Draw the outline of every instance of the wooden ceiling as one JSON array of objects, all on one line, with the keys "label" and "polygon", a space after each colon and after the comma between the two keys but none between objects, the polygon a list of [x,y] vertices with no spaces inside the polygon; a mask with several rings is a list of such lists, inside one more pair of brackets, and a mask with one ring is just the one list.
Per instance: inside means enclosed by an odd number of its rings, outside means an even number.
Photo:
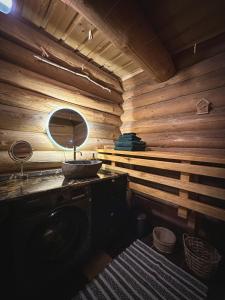
[{"label": "wooden ceiling", "polygon": [[[16,14],[46,31],[61,43],[64,43],[85,56],[90,60],[95,62],[103,68],[108,70],[124,80],[138,73],[143,72],[141,66],[135,61],[115,47],[103,34],[74,10],[59,0],[17,0],[16,10]],[[174,55],[188,48],[194,47],[195,43],[199,43],[207,40],[225,32],[225,0],[151,0],[141,0],[143,9],[153,28],[169,52]],[[89,39],[89,35],[90,29],[92,34],[93,38]],[[129,10],[129,1],[127,1],[128,8]]]},{"label": "wooden ceiling", "polygon": [[[16,14],[43,29],[58,40],[73,48],[74,50],[78,51],[89,59],[94,61],[101,66],[112,72],[121,78],[135,72],[141,71],[141,67],[130,58],[114,47],[110,41],[106,39],[104,35],[80,15],[68,6],[63,3],[59,0],[17,0]],[[93,38],[88,40],[89,34],[89,30],[91,30]]]},{"label": "wooden ceiling", "polygon": [[207,40],[225,32],[225,0],[150,0],[141,0],[144,10],[148,16],[155,31],[167,49],[172,55],[188,48],[193,47],[195,43],[199,43]]}]

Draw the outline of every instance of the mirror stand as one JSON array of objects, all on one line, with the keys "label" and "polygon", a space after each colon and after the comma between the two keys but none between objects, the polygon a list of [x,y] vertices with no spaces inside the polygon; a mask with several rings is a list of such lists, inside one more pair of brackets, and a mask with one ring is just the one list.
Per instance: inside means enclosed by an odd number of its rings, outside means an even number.
[{"label": "mirror stand", "polygon": [[20,165],[20,173],[17,174],[16,173],[15,178],[22,179],[26,179],[28,178],[28,174],[24,174],[24,163],[30,159],[33,153],[33,151],[31,146],[28,142],[24,141],[16,141],[11,145],[9,150],[8,151],[10,158],[17,163],[21,164]]},{"label": "mirror stand", "polygon": [[16,176],[16,178],[21,179],[28,179],[28,174],[24,174],[24,161],[20,161],[19,164],[20,162],[20,174],[19,172]]}]

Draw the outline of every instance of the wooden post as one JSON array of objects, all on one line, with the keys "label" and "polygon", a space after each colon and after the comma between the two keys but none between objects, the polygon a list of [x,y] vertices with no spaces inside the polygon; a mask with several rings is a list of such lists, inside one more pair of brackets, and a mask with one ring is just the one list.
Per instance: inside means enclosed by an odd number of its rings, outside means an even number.
[{"label": "wooden post", "polygon": [[[182,218],[187,220],[187,223],[188,231],[193,232],[195,232],[196,226],[196,215],[194,211],[190,211],[186,208],[180,207],[178,207],[178,216]],[[181,172],[180,179],[182,182],[186,183],[190,181],[190,174],[188,173]],[[179,195],[183,201],[190,199],[189,198],[188,191],[182,190],[180,190]],[[182,163],[188,164],[192,163],[189,161],[182,161]]]},{"label": "wooden post", "polygon": [[[182,218],[187,219],[188,215],[188,211],[187,209],[182,207],[178,207],[178,216]],[[185,173],[181,172],[180,179],[181,181],[185,183],[190,181],[190,177],[189,173]],[[180,190],[179,193],[179,195],[184,201],[188,199],[188,192],[184,190]],[[189,163],[191,162],[183,161],[181,162],[185,163]]]}]

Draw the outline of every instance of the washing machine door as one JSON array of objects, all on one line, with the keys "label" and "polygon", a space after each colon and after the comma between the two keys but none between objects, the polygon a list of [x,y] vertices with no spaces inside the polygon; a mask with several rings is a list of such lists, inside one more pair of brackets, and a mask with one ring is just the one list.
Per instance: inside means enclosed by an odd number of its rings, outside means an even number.
[{"label": "washing machine door", "polygon": [[29,257],[29,266],[35,266],[40,269],[55,272],[60,267],[66,267],[75,264],[80,261],[87,251],[90,244],[90,226],[88,218],[84,211],[74,206],[64,206],[58,208],[50,213],[47,218],[40,223],[33,231],[28,242],[27,250]]}]

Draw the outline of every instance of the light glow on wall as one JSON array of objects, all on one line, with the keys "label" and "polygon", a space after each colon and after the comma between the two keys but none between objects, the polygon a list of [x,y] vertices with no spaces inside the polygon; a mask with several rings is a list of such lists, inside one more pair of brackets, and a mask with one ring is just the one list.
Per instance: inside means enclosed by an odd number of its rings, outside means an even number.
[{"label": "light glow on wall", "polygon": [[5,14],[9,14],[11,12],[13,4],[13,0],[0,0],[0,12],[1,12]]}]

